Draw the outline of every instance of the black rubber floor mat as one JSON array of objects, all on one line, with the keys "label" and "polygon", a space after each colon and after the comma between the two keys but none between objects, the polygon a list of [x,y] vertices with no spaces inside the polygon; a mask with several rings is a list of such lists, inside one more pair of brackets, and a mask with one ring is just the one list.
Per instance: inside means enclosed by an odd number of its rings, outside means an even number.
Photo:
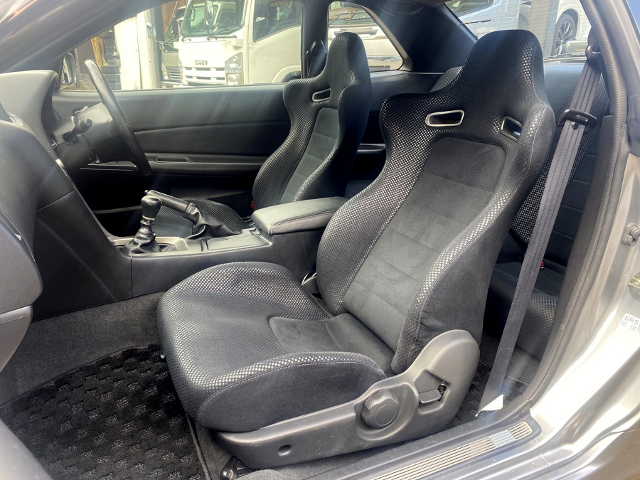
[{"label": "black rubber floor mat", "polygon": [[117,480],[122,479],[206,479],[203,471],[187,418],[172,384],[165,361],[161,360],[159,346],[126,350],[80,368],[26,394],[0,408],[0,417],[31,451],[54,480],[83,479]]},{"label": "black rubber floor mat", "polygon": [[[491,372],[491,368],[480,362],[474,377],[472,384],[458,412],[447,428],[451,428],[466,423],[475,419],[477,414],[483,392]],[[527,386],[525,383],[507,376],[501,393],[505,394],[504,403],[508,403],[516,397],[524,392]]]}]

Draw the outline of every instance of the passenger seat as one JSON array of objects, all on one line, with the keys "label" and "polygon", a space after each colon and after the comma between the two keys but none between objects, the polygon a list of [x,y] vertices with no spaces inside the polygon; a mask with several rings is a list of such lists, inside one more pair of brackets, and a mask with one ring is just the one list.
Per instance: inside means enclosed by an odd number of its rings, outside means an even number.
[{"label": "passenger seat", "polygon": [[554,132],[554,114],[546,99],[541,48],[531,32],[516,30],[489,33],[476,43],[457,79],[439,93],[396,95],[386,100],[379,115],[388,155],[383,171],[369,187],[343,205],[328,223],[317,252],[317,281],[323,302],[307,293],[288,269],[271,263],[232,263],[205,269],[165,292],[158,306],[158,329],[170,373],[185,409],[199,425],[214,431],[216,440],[251,468],[262,468],[326,457],[423,436],[444,428],[457,412],[477,369],[486,291],[502,240],[546,159]]}]

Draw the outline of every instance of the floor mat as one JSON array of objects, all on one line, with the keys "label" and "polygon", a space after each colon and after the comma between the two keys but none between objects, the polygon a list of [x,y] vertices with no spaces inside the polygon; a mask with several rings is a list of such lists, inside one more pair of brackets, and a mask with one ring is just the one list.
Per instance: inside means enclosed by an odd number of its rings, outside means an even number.
[{"label": "floor mat", "polygon": [[0,408],[0,417],[36,457],[54,480],[83,479],[117,480],[122,479],[177,479],[204,480],[205,476],[187,418],[172,384],[166,364],[161,358],[159,346],[131,349],[109,356],[56,379],[24,395]]},{"label": "floor mat", "polygon": [[[488,381],[492,368],[480,362],[470,388],[457,414],[447,427],[450,428],[466,423],[475,419],[477,414],[484,389]],[[503,384],[502,393],[505,394],[504,403],[507,404],[525,391],[527,384],[508,376]]]}]

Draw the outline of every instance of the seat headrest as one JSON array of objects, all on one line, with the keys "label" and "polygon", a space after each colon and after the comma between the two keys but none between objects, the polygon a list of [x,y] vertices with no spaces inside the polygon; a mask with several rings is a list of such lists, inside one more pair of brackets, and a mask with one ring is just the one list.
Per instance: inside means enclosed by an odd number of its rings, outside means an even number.
[{"label": "seat headrest", "polygon": [[472,103],[477,111],[485,107],[492,111],[505,110],[522,122],[532,102],[547,101],[544,83],[543,52],[535,35],[525,30],[504,30],[490,33],[480,38],[471,51],[457,78],[439,92],[446,95],[445,90],[452,93],[463,103]]},{"label": "seat headrest", "polygon": [[312,80],[319,90],[330,90],[327,94],[329,98],[328,106],[335,106],[343,89],[350,85],[358,83],[370,83],[370,73],[365,48],[363,42],[358,35],[350,32],[345,32],[337,35],[332,41],[330,45],[325,66],[322,72]]},{"label": "seat headrest", "polygon": [[328,53],[327,61],[323,73],[327,72],[332,73],[332,71],[345,69],[356,77],[369,76],[369,68],[365,48],[362,40],[357,34],[350,32],[344,32],[337,35],[331,43]]}]

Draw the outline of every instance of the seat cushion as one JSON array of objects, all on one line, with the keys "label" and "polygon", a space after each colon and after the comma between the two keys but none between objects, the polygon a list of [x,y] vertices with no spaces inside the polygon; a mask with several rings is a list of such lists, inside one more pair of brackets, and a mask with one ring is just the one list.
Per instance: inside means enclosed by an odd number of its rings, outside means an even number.
[{"label": "seat cushion", "polygon": [[[192,234],[192,223],[175,210],[163,206],[160,211],[155,221],[154,230],[157,236],[164,237],[173,237],[186,238]],[[184,200],[195,204],[200,210],[213,216],[221,221],[233,230],[239,231],[248,227],[245,221],[229,206],[209,200],[192,198],[185,198]]]},{"label": "seat cushion", "polygon": [[[534,357],[541,360],[548,341],[552,326],[558,298],[564,277],[563,273],[550,268],[542,268],[539,273],[534,290],[521,329],[517,342],[518,346]],[[500,335],[508,316],[510,307],[515,291],[522,263],[518,262],[498,263],[492,275],[485,314],[485,324],[488,330]]]},{"label": "seat cushion", "polygon": [[314,298],[301,289],[300,284],[285,267],[266,263],[232,263],[210,268],[194,275],[168,291],[161,300],[158,309],[158,322],[164,350],[176,389],[187,412],[201,425],[215,430],[234,432],[249,431],[287,419],[336,405],[356,398],[375,382],[386,377],[382,368],[388,368],[393,353],[365,327],[352,317],[331,317]]}]

